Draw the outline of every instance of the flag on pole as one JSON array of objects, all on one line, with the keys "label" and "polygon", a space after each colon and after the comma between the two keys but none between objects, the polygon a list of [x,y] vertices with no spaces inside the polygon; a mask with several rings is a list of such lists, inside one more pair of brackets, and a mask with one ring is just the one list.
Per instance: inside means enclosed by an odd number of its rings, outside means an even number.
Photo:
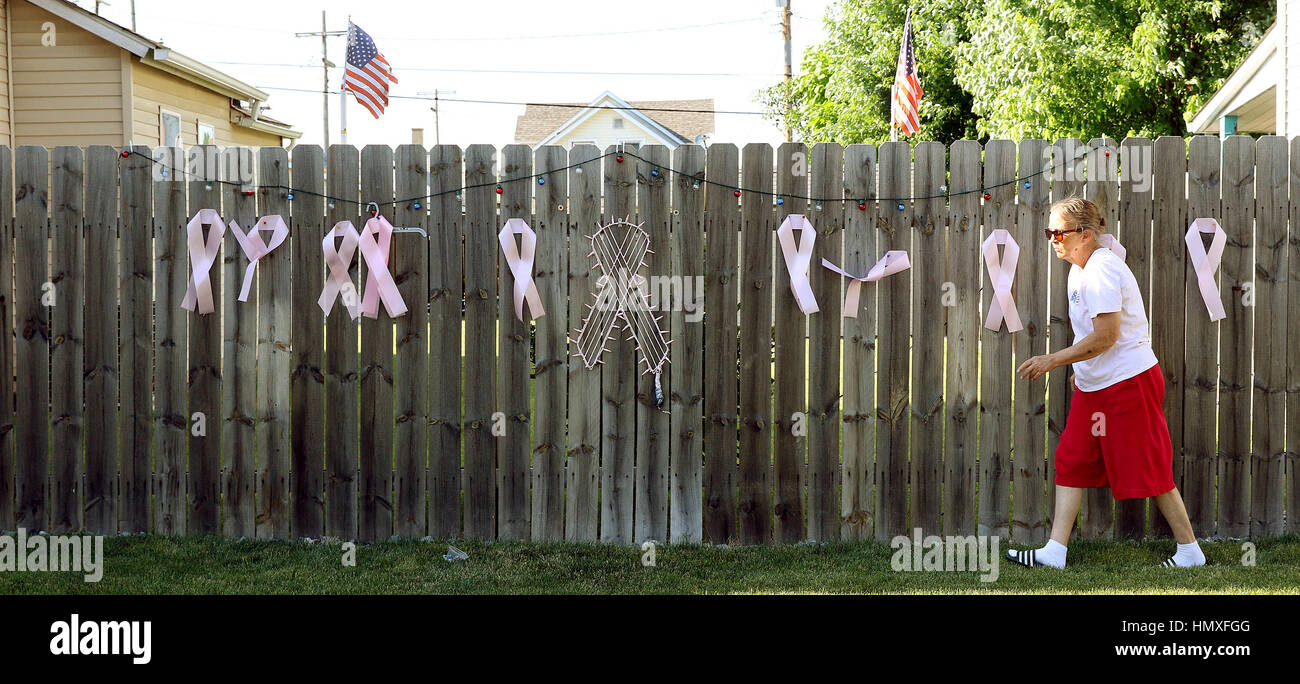
[{"label": "flag on pole", "polygon": [[383,113],[389,101],[388,94],[389,84],[398,82],[392,73],[392,68],[384,57],[378,50],[370,36],[357,26],[349,21],[347,57],[343,89],[353,92],[356,100],[377,118]]},{"label": "flag on pole", "polygon": [[891,122],[893,126],[903,131],[905,135],[915,135],[919,130],[919,106],[923,93],[917,72],[914,50],[914,42],[909,10],[905,23],[898,65],[896,73],[891,111]]}]

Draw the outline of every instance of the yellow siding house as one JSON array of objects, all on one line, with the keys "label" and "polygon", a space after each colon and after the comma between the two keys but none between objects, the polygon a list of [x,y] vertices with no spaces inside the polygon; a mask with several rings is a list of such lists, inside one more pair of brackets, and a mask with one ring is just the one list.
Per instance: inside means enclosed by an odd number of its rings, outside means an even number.
[{"label": "yellow siding house", "polygon": [[53,146],[66,145],[213,145],[281,146],[301,136],[300,132],[261,113],[269,94],[64,0],[0,0],[0,144]]},{"label": "yellow siding house", "polygon": [[539,147],[545,145],[559,145],[567,147],[577,144],[592,144],[601,149],[622,143],[643,145],[660,144],[672,149],[682,144],[703,144],[714,131],[714,101],[710,99],[629,102],[607,91],[588,103],[529,104],[517,120],[515,142]]}]

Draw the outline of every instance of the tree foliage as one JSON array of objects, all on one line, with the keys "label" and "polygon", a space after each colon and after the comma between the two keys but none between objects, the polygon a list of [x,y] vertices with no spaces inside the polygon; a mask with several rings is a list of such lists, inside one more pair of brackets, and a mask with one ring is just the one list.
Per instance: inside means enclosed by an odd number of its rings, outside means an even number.
[{"label": "tree foliage", "polygon": [[[1259,40],[1275,15],[1274,5],[1253,0],[936,0],[912,5],[917,60],[924,92],[919,139],[947,142],[964,138],[1042,138],[1185,134],[1186,124]],[[761,92],[760,99],[772,119],[787,123],[805,141],[876,142],[889,139],[889,99],[908,2],[901,0],[841,0],[826,13],[828,40],[805,51],[797,77]]]}]

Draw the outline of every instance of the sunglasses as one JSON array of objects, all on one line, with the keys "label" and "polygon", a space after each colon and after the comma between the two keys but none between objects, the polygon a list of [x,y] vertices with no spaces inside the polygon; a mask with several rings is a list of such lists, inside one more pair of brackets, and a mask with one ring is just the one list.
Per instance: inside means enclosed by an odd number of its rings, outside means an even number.
[{"label": "sunglasses", "polygon": [[1045,237],[1055,243],[1062,243],[1067,235],[1071,233],[1082,232],[1085,228],[1078,228],[1058,231],[1054,231],[1045,228],[1044,231]]}]

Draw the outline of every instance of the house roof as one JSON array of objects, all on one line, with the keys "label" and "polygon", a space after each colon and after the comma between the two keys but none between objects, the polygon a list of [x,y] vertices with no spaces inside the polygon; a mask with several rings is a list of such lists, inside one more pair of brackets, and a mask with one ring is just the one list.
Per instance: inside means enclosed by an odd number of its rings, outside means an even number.
[{"label": "house roof", "polygon": [[1233,115],[1238,117],[1237,129],[1242,132],[1276,132],[1276,90],[1280,77],[1281,65],[1276,53],[1280,32],[1275,21],[1214,95],[1196,112],[1188,126],[1189,133],[1218,133],[1220,116]]},{"label": "house roof", "polygon": [[[30,3],[66,21],[123,49],[139,58],[142,63],[169,73],[235,100],[254,102],[266,102],[269,98],[269,94],[236,78],[173,50],[161,43],[148,38],[66,0],[25,0]],[[269,121],[271,127],[286,130],[282,135],[295,138],[302,135],[281,122]],[[266,121],[264,117],[258,116],[240,125],[258,128],[251,124]]]},{"label": "house roof", "polygon": [[[635,108],[624,110],[628,117],[642,123],[643,127],[658,131],[678,144],[692,143],[698,134],[714,132],[714,99],[626,101],[607,91],[589,103],[528,104],[524,114],[517,118],[515,141],[522,144],[537,145],[565,130],[573,128],[600,110],[602,106],[622,106]],[[664,110],[708,110],[704,111],[657,111]]]}]

